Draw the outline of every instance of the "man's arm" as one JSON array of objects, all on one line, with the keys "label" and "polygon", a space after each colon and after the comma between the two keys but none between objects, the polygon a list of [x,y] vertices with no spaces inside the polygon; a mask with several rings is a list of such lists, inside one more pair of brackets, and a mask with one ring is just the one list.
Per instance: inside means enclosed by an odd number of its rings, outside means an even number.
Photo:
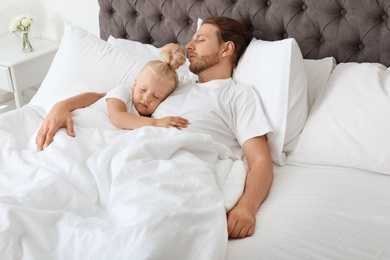
[{"label": "man's arm", "polygon": [[248,163],[249,169],[244,188],[244,193],[237,203],[227,214],[228,230],[229,238],[241,238],[254,235],[254,233],[256,222],[256,213],[260,206],[266,198],[269,192],[273,179],[273,166],[265,135],[247,140],[243,146],[244,152]]},{"label": "man's arm", "polygon": [[108,110],[110,119],[115,126],[119,128],[132,130],[145,126],[168,127],[175,127],[179,129],[187,127],[188,121],[182,117],[176,116],[170,116],[159,119],[137,115],[129,112],[127,110],[126,104],[121,100],[114,98],[109,98],[107,101]]},{"label": "man's arm", "polygon": [[54,105],[47,116],[39,129],[37,134],[36,139],[37,150],[40,151],[47,147],[52,141],[54,136],[60,128],[65,127],[67,130],[68,135],[74,137],[73,121],[70,112],[78,108],[82,108],[92,104],[105,95],[105,93],[95,93],[89,92],[78,95],[72,97],[59,102]]}]

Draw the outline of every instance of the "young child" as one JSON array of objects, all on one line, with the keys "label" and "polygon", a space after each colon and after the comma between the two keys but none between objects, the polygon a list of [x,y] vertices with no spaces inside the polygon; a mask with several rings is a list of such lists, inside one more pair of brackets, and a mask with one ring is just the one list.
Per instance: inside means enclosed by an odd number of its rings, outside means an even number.
[{"label": "young child", "polygon": [[146,64],[135,81],[133,87],[129,86],[121,85],[108,92],[105,98],[107,102],[109,115],[111,122],[116,126],[123,129],[135,129],[144,126],[171,127],[175,127],[179,129],[184,128],[189,124],[187,120],[181,117],[175,116],[170,116],[158,119],[150,117],[160,103],[166,99],[174,90],[178,84],[178,77],[176,69],[183,65],[186,59],[186,55],[184,49],[176,44],[168,44],[161,48],[160,55],[165,56],[166,60],[162,61],[158,60],[152,61]]}]

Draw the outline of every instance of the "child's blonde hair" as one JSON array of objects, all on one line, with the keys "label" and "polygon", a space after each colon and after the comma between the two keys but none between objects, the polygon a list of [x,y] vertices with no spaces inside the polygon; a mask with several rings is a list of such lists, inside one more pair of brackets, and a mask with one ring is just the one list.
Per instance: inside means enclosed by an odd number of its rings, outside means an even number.
[{"label": "child's blonde hair", "polygon": [[160,76],[165,79],[173,82],[173,87],[172,91],[177,87],[178,83],[178,76],[175,70],[182,66],[186,60],[186,53],[183,47],[177,44],[171,43],[167,44],[161,48],[160,53],[161,56],[165,57],[165,60],[161,61],[162,60],[156,60],[148,62],[144,67],[141,72],[147,68],[151,69]]}]

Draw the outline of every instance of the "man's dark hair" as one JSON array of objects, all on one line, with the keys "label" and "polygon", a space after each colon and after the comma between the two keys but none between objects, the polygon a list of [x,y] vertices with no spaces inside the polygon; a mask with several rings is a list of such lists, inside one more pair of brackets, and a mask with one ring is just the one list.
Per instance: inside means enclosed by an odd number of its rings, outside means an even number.
[{"label": "man's dark hair", "polygon": [[253,37],[253,35],[244,25],[237,21],[231,18],[227,17],[209,17],[204,19],[202,24],[211,24],[219,28],[219,33],[218,37],[220,42],[224,42],[231,41],[235,44],[235,54],[232,58],[232,62],[235,68],[236,67],[240,58],[246,49]]}]

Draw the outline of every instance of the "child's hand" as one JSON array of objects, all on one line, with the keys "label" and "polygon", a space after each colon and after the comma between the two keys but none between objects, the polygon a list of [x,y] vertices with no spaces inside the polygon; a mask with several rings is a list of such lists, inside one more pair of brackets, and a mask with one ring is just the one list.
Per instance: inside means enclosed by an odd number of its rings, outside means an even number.
[{"label": "child's hand", "polygon": [[156,121],[155,126],[160,127],[175,127],[179,129],[184,128],[186,128],[189,124],[188,120],[178,116],[169,116],[164,118],[156,119]]}]

